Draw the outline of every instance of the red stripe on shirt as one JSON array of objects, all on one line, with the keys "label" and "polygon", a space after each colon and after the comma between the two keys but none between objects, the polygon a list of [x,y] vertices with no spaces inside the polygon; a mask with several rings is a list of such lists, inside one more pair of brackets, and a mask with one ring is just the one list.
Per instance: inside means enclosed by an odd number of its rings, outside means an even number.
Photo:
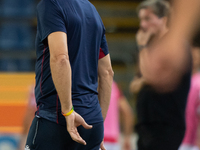
[{"label": "red stripe on shirt", "polygon": [[37,106],[37,116],[39,113],[39,106]]},{"label": "red stripe on shirt", "polygon": [[102,49],[103,48],[100,48],[99,57],[100,60],[102,58],[105,57],[105,55]]},{"label": "red stripe on shirt", "polygon": [[45,45],[43,52],[43,56],[41,68],[41,74],[40,87],[40,91],[43,96],[42,89],[42,84],[43,70],[43,66],[45,55],[46,46]]}]

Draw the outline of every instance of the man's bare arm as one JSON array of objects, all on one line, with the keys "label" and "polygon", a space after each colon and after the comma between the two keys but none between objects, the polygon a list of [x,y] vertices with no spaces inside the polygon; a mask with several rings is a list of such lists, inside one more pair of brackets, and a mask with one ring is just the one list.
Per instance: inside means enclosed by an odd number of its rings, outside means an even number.
[{"label": "man's bare arm", "polygon": [[129,88],[130,92],[133,93],[139,93],[140,89],[141,90],[145,83],[145,81],[143,77],[134,77],[134,78],[131,82]]},{"label": "man's bare arm", "polygon": [[170,30],[173,34],[175,36],[178,38],[182,39],[183,38],[189,40],[194,36],[194,34],[199,27],[200,22],[199,17],[200,9],[200,1],[198,0],[174,0],[172,4],[173,8],[174,12],[173,10],[172,18],[170,24]]},{"label": "man's bare arm", "polygon": [[127,100],[125,96],[121,96],[119,100],[119,107],[122,117],[122,123],[124,132],[123,147],[124,150],[131,150],[131,136],[133,132],[133,120],[134,118],[132,109]]},{"label": "man's bare arm", "polygon": [[152,47],[144,49],[140,54],[140,66],[142,74],[146,84],[148,84],[155,88],[157,91],[162,92],[168,92],[172,91],[176,88],[180,81],[184,73],[188,70],[189,66],[189,49],[187,49],[185,43],[177,44],[179,43],[173,43],[172,38],[167,38],[169,39],[165,39],[156,45]]},{"label": "man's bare arm", "polygon": [[50,62],[51,72],[54,84],[58,93],[60,100],[62,105],[61,106],[62,112],[65,113],[69,112],[72,108],[71,89],[71,68],[69,60],[67,42],[67,37],[65,33],[63,32],[54,32],[48,36],[48,40],[50,51]]},{"label": "man's bare arm", "polygon": [[[72,108],[71,87],[71,66],[69,61],[68,50],[67,41],[67,37],[66,33],[62,32],[53,32],[55,33],[51,33],[48,37],[48,41],[50,52],[50,65],[52,77],[55,87],[58,93],[61,104],[61,109],[64,114],[69,112]],[[73,140],[79,143],[86,145],[86,143],[80,136],[77,130],[77,126],[83,125],[84,128],[89,129],[93,126],[89,126],[84,120],[81,116],[74,111],[73,113],[68,116],[65,117],[67,124],[67,129],[69,133]]]},{"label": "man's bare arm", "polygon": [[111,93],[112,84],[113,80],[113,76],[114,74],[112,68],[110,59],[110,55],[109,54],[99,60],[98,65],[98,71],[99,83],[98,90],[99,96],[98,94],[100,105],[102,110],[102,114],[104,119],[105,120],[109,105],[110,101]]}]

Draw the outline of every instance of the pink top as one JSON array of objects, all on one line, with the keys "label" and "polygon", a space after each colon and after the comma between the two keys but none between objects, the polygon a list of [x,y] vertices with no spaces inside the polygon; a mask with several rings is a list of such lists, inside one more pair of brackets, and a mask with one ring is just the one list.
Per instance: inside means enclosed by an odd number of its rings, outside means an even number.
[{"label": "pink top", "polygon": [[31,109],[29,108],[34,109],[35,109],[36,112],[37,109],[35,97],[35,95],[34,91],[35,85],[31,85],[29,90],[28,101],[28,109]]},{"label": "pink top", "polygon": [[116,83],[113,80],[112,89],[110,103],[106,118],[104,122],[104,141],[107,142],[116,142],[118,141],[119,133],[119,116],[118,103],[120,96],[121,98],[121,93]]},{"label": "pink top", "polygon": [[196,145],[197,133],[199,119],[200,101],[200,73],[197,73],[192,76],[191,83],[190,91],[188,96],[188,100],[186,110],[186,129],[185,136],[183,140],[182,144]]}]

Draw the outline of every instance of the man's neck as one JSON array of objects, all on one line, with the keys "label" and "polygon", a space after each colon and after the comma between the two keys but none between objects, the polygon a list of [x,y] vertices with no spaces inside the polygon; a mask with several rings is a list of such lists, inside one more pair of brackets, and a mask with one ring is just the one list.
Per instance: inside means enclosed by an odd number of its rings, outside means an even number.
[{"label": "man's neck", "polygon": [[155,42],[156,42],[160,39],[168,32],[168,28],[167,27],[163,27],[157,34],[157,35],[154,36],[149,42],[150,45],[154,43]]},{"label": "man's neck", "polygon": [[161,29],[158,37],[159,37],[159,39],[163,37],[168,31],[168,28],[166,26]]}]

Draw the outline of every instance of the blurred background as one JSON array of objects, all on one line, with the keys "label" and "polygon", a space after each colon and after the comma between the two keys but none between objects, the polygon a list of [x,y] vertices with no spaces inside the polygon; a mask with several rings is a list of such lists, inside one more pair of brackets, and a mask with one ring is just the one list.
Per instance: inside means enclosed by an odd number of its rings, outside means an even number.
[{"label": "blurred background", "polygon": [[[37,28],[36,11],[36,6],[39,0],[0,0],[0,150],[16,150],[19,140],[24,115],[26,108],[30,85],[34,84],[34,72],[36,56],[34,46],[34,42]],[[115,80],[126,97],[134,110],[134,95],[129,94],[129,84],[133,77],[137,59],[138,52],[135,41],[135,35],[139,25],[139,21],[137,17],[136,8],[140,1],[136,0],[91,0],[91,1],[97,9],[101,17],[106,28],[106,34],[114,72],[115,72]]]}]

